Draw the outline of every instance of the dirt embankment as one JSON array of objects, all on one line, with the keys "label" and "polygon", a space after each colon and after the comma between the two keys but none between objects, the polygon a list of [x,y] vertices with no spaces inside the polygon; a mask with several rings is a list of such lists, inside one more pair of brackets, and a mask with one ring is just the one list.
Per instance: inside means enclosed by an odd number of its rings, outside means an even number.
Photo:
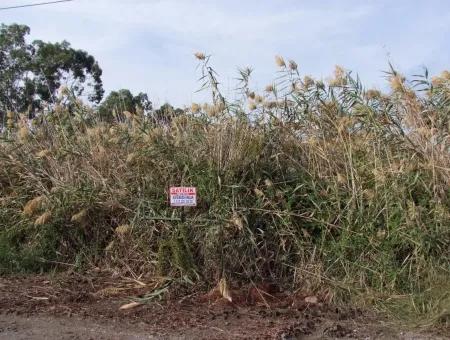
[{"label": "dirt embankment", "polygon": [[143,297],[155,292],[155,286],[136,280],[114,280],[105,276],[87,277],[74,273],[54,278],[42,276],[7,278],[0,278],[0,339],[177,339],[447,339],[443,334],[422,334],[418,332],[405,332],[394,325],[356,309],[342,309],[313,299],[306,299],[302,296],[290,297],[257,291],[261,299],[251,297],[251,290],[245,292],[245,298],[238,299],[239,292],[234,292],[237,297],[232,303],[215,294],[196,294],[180,299],[169,298],[162,301],[157,300],[120,311],[119,307],[130,301],[130,297]]}]

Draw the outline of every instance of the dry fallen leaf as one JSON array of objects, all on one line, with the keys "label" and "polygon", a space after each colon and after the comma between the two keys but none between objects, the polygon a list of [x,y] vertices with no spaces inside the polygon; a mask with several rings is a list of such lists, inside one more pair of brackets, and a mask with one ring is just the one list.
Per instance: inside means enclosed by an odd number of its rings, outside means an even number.
[{"label": "dry fallen leaf", "polygon": [[309,296],[304,299],[304,300],[306,303],[313,304],[317,304],[318,302],[318,298],[315,296]]},{"label": "dry fallen leaf", "polygon": [[219,283],[219,291],[223,298],[224,298],[230,302],[232,302],[232,298],[228,287],[228,284],[225,278],[222,278]]},{"label": "dry fallen leaf", "polygon": [[254,190],[254,194],[255,193],[257,197],[262,198],[260,197],[264,197],[264,192],[257,188],[255,188]]},{"label": "dry fallen leaf", "polygon": [[121,293],[124,289],[125,288],[110,287],[106,287],[108,288],[104,288],[94,293],[94,296],[101,297],[109,297],[117,295]]},{"label": "dry fallen leaf", "polygon": [[264,184],[269,188],[273,187],[273,182],[269,179],[265,179]]},{"label": "dry fallen leaf", "polygon": [[143,303],[137,302],[132,302],[121,306],[119,309],[120,310],[126,310],[134,308],[141,305]]},{"label": "dry fallen leaf", "polygon": [[232,221],[235,226],[240,230],[243,230],[244,226],[243,220],[238,216],[240,215],[235,214],[233,217]]}]

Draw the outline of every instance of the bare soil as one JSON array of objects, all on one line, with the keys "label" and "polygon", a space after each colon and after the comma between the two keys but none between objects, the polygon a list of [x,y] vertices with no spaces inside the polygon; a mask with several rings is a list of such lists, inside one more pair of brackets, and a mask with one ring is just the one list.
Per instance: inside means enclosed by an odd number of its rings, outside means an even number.
[{"label": "bare soil", "polygon": [[358,309],[336,307],[322,301],[320,297],[315,302],[299,294],[289,295],[270,293],[260,288],[254,288],[231,292],[234,297],[232,304],[215,291],[175,297],[169,294],[162,300],[152,300],[133,308],[120,311],[119,307],[130,302],[132,297],[148,296],[148,292],[154,292],[156,286],[145,282],[102,275],[85,276],[75,273],[53,276],[0,277],[0,339],[29,339],[33,340],[50,339],[227,339],[450,339],[446,334],[428,334],[417,331],[405,331],[393,323]]}]

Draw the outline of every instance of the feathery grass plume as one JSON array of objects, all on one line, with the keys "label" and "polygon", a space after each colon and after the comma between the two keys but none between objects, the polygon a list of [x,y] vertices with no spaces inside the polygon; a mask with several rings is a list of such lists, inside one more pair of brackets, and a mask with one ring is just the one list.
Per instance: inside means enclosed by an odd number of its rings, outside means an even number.
[{"label": "feathery grass plume", "polygon": [[293,60],[289,60],[288,65],[289,63],[289,69],[293,71],[297,71],[298,67],[298,64]]},{"label": "feathery grass plume", "polygon": [[386,175],[383,169],[376,168],[372,170],[372,173],[374,177],[376,183],[377,182],[379,184],[384,184],[386,181],[387,180]]},{"label": "feathery grass plume", "polygon": [[54,112],[59,115],[63,113],[64,111],[64,107],[60,104],[56,104],[54,108]]},{"label": "feathery grass plume", "polygon": [[448,81],[450,81],[450,72],[449,70],[446,70],[442,71],[442,72],[440,76]]},{"label": "feathery grass plume", "polygon": [[375,194],[374,190],[371,189],[367,189],[363,191],[363,195],[367,200],[372,201],[374,199],[375,195]]},{"label": "feathery grass plume", "polygon": [[109,139],[108,142],[112,144],[119,144],[120,140],[120,138],[118,137],[113,137]]},{"label": "feathery grass plume", "polygon": [[410,220],[414,220],[418,219],[420,214],[420,210],[417,206],[414,201],[410,200],[409,199],[406,203],[407,211],[407,215]]},{"label": "feathery grass plume", "polygon": [[269,101],[264,103],[264,107],[266,107],[268,109],[272,109],[276,108],[278,104],[277,103],[276,101]]},{"label": "feathery grass plume", "polygon": [[334,72],[334,77],[338,79],[341,79],[346,78],[346,73],[343,67],[336,64]]},{"label": "feathery grass plume", "polygon": [[128,164],[133,164],[137,157],[137,153],[133,152],[127,155],[126,162]]},{"label": "feathery grass plume", "polygon": [[188,125],[190,120],[188,115],[180,115],[174,118],[173,118],[171,123],[172,128],[179,131],[180,130],[184,130]]},{"label": "feathery grass plume", "polygon": [[435,87],[440,87],[449,86],[450,88],[450,72],[446,70],[447,71],[443,71],[439,76],[433,76],[431,80],[432,85]]},{"label": "feathery grass plume", "polygon": [[52,152],[48,149],[44,149],[36,153],[36,157],[39,158],[44,158],[50,155],[51,153]]},{"label": "feathery grass plume", "polygon": [[133,118],[133,114],[132,113],[128,111],[124,111],[123,114],[128,120],[131,120]]},{"label": "feathery grass plume", "polygon": [[308,76],[304,76],[303,81],[304,87],[307,88],[308,88],[314,85],[314,79],[312,77]]},{"label": "feathery grass plume", "polygon": [[135,112],[136,119],[142,119],[144,117],[145,113],[144,109],[139,105],[137,105],[135,106],[135,110],[136,114]]},{"label": "feathery grass plume", "polygon": [[276,57],[275,55],[275,61],[277,65],[277,66],[282,67],[286,67],[286,64],[282,56],[277,55]]},{"label": "feathery grass plume", "polygon": [[445,79],[440,76],[433,76],[431,80],[432,85],[435,87],[440,87],[444,85],[445,83]]},{"label": "feathery grass plume", "polygon": [[428,127],[425,126],[421,126],[414,129],[415,132],[422,137],[429,139],[432,136],[434,131]]},{"label": "feathery grass plume", "polygon": [[386,236],[386,230],[383,230],[381,229],[377,231],[376,236],[379,239],[384,239]]},{"label": "feathery grass plume", "polygon": [[216,104],[215,103],[216,110],[219,112],[221,112],[225,110],[226,108],[226,107],[225,103],[221,102],[220,102]]},{"label": "feathery grass plume", "polygon": [[[351,116],[342,116],[344,117],[339,117],[337,120],[337,127],[339,132],[343,132],[344,131],[353,125],[354,121]],[[357,108],[354,109],[357,110]]]},{"label": "feathery grass plume", "polygon": [[226,108],[224,103],[220,102],[214,105],[207,105],[206,110],[205,110],[208,116],[211,117],[216,117],[220,114],[223,113]]},{"label": "feathery grass plume", "polygon": [[258,104],[260,104],[264,102],[264,97],[263,97],[260,95],[256,95],[255,98],[255,102]]},{"label": "feathery grass plume", "polygon": [[236,213],[234,213],[232,219],[232,224],[238,228],[238,230],[242,231],[244,227],[244,223],[242,218]]},{"label": "feathery grass plume", "polygon": [[438,203],[435,208],[434,211],[434,212],[439,220],[443,221],[447,221],[450,220],[450,210],[444,204],[440,203]]},{"label": "feathery grass plume", "polygon": [[6,125],[8,129],[13,129],[15,125],[14,120],[10,118],[8,118],[7,121]]},{"label": "feathery grass plume", "polygon": [[336,64],[334,71],[334,76],[333,78],[329,80],[329,85],[332,86],[338,87],[347,85],[347,80],[346,71],[341,66],[337,65]]},{"label": "feathery grass plume", "polygon": [[194,52],[194,55],[197,59],[202,61],[206,59],[206,57],[204,53],[200,52],[196,52],[195,54]]},{"label": "feathery grass plume", "polygon": [[266,179],[265,178],[264,183],[266,186],[266,187],[270,188],[273,187],[273,183],[270,179]]},{"label": "feathery grass plume", "polygon": [[405,79],[402,75],[398,74],[395,74],[390,77],[390,85],[391,89],[395,92],[404,92],[405,88],[404,81],[405,83]]},{"label": "feathery grass plume", "polygon": [[19,128],[18,133],[18,137],[20,142],[24,143],[28,141],[30,135],[30,131],[28,127],[24,125],[23,125]]},{"label": "feathery grass plume", "polygon": [[206,109],[206,113],[209,117],[213,118],[216,117],[218,113],[216,109],[215,105],[209,105],[207,111]]},{"label": "feathery grass plume", "polygon": [[165,133],[164,129],[160,127],[156,127],[152,129],[151,129],[144,138],[144,141],[151,144],[156,142],[160,139],[164,137]]},{"label": "feathery grass plume", "polygon": [[117,127],[113,126],[109,128],[108,132],[112,137],[113,135],[113,137],[117,135],[118,131]]},{"label": "feathery grass plume", "polygon": [[316,87],[319,89],[325,89],[325,84],[323,80],[317,80],[316,82],[315,80]]},{"label": "feathery grass plume", "polygon": [[374,89],[370,89],[366,91],[365,94],[366,99],[370,100],[379,99],[381,96],[381,92],[378,90]]},{"label": "feathery grass plume", "polygon": [[66,85],[61,85],[63,86],[60,86],[59,90],[59,94],[63,96],[66,96],[71,95],[71,91],[70,90]]},{"label": "feathery grass plume", "polygon": [[131,232],[132,229],[130,225],[126,224],[124,225],[120,225],[115,229],[115,233],[120,236],[123,236]]},{"label": "feathery grass plume", "polygon": [[11,125],[15,124],[14,123],[14,113],[12,111],[8,111],[7,116],[7,122],[10,122]]},{"label": "feathery grass plume", "polygon": [[84,107],[84,103],[82,99],[81,98],[77,98],[75,101],[75,103],[79,108],[83,108]]},{"label": "feathery grass plume", "polygon": [[268,93],[274,92],[275,88],[273,84],[270,84],[265,87],[265,91]]},{"label": "feathery grass plume", "polygon": [[331,87],[337,87],[341,86],[341,84],[340,80],[339,80],[335,78],[332,78],[328,79],[328,85]]},{"label": "feathery grass plume", "polygon": [[217,113],[215,106],[216,105],[211,105],[207,104],[205,105],[204,106],[204,110],[209,117],[216,117]]},{"label": "feathery grass plume", "polygon": [[347,182],[346,178],[341,174],[339,172],[337,175],[337,182],[340,184],[346,184]]},{"label": "feathery grass plume", "polygon": [[210,104],[208,103],[203,103],[202,108],[203,111],[206,112],[208,111]]},{"label": "feathery grass plume", "polygon": [[95,127],[91,127],[86,130],[86,132],[87,136],[92,137],[97,137],[101,135],[100,127],[96,126]]},{"label": "feathery grass plume", "polygon": [[192,103],[191,106],[191,112],[195,114],[195,113],[199,113],[201,111],[201,107],[200,105],[196,103]]},{"label": "feathery grass plume", "polygon": [[254,192],[256,195],[256,196],[260,198],[265,196],[264,193],[264,192],[257,188],[254,188]]},{"label": "feathery grass plume", "polygon": [[107,151],[104,146],[100,145],[97,145],[92,151],[92,155],[95,157],[93,158],[101,162],[107,161],[109,156]]},{"label": "feathery grass plume", "polygon": [[52,215],[50,211],[46,211],[48,212],[45,212],[36,219],[34,223],[35,226],[41,226],[47,224],[50,220],[52,216]]},{"label": "feathery grass plume", "polygon": [[42,208],[46,200],[46,198],[43,194],[42,196],[38,196],[27,202],[23,209],[23,213],[28,216],[31,216],[35,214],[38,210]]},{"label": "feathery grass plume", "polygon": [[71,217],[71,222],[78,223],[83,223],[85,220],[87,216],[87,211],[86,209],[82,209],[82,210],[75,214]]}]

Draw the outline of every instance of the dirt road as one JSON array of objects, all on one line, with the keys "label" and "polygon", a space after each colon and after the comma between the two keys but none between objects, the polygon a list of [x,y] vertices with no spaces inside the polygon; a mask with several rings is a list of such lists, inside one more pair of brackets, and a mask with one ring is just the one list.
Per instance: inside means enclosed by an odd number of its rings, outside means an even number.
[{"label": "dirt road", "polygon": [[150,333],[143,331],[139,331],[115,322],[103,323],[84,319],[77,317],[65,318],[38,316],[32,316],[28,317],[22,316],[0,315],[0,340],[26,340],[30,339],[35,340],[62,339],[61,340],[91,339],[106,340],[137,340],[160,339],[160,337],[151,335]]},{"label": "dirt road", "polygon": [[105,277],[85,277],[78,274],[66,276],[50,277],[38,276],[15,278],[0,278],[0,340],[21,339],[39,340],[44,339],[172,339],[365,339],[447,339],[444,333],[427,334],[416,331],[403,332],[400,327],[356,309],[343,309],[320,303],[299,303],[290,299],[288,304],[280,303],[272,304],[253,302],[249,304],[230,303],[221,299],[205,299],[200,295],[147,303],[125,310],[119,310],[120,306],[130,301],[130,296],[143,296],[143,291],[150,288],[142,282],[122,281]]}]

